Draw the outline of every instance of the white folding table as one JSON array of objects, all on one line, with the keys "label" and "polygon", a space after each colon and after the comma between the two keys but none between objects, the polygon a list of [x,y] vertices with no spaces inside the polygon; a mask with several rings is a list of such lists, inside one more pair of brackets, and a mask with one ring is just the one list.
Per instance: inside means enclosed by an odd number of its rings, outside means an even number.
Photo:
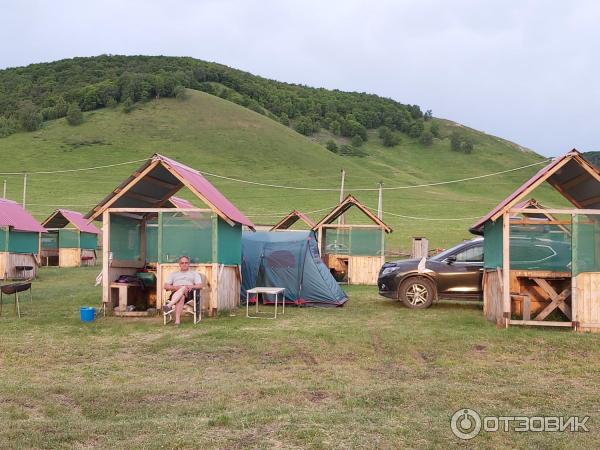
[{"label": "white folding table", "polygon": [[[279,294],[282,294],[282,314],[286,313],[285,312],[285,288],[273,287],[257,287],[247,290],[246,308],[247,312],[246,317],[249,318],[262,318],[275,319],[277,318],[278,298]],[[249,300],[250,294],[256,294],[256,309],[255,313],[258,314],[259,312],[259,303],[258,294],[262,293],[265,294],[275,295],[275,308],[274,317],[249,316]]]}]

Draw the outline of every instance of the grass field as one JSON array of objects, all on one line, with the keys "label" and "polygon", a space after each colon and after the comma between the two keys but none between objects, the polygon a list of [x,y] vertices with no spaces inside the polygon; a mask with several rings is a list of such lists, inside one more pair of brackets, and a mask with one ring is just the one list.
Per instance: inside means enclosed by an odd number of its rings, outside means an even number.
[{"label": "grass field", "polygon": [[[479,305],[440,303],[425,311],[411,311],[390,300],[379,298],[373,287],[348,288],[350,300],[345,307],[334,309],[287,308],[284,316],[275,320],[247,320],[242,312],[205,320],[195,327],[189,320],[180,327],[164,326],[159,319],[127,320],[113,317],[101,318],[90,324],[80,323],[77,313],[81,305],[99,305],[100,289],[92,285],[99,267],[72,269],[43,268],[34,286],[32,303],[24,299],[20,321],[6,303],[0,322],[0,448],[450,448],[454,447],[495,448],[598,448],[600,441],[600,411],[598,400],[598,374],[600,370],[600,336],[555,330],[512,328],[504,331],[485,321]],[[469,442],[462,442],[451,434],[449,420],[456,409],[470,407],[485,415],[590,415],[589,433],[484,433]]]},{"label": "grass field", "polygon": [[[541,157],[495,137],[461,127],[475,142],[475,151],[470,155],[452,152],[448,139],[438,140],[428,149],[406,136],[398,147],[384,149],[374,131],[364,148],[367,156],[363,158],[339,156],[328,151],[319,142],[331,138],[325,131],[311,140],[270,119],[231,102],[198,91],[190,91],[189,100],[164,99],[147,102],[128,115],[117,109],[103,109],[85,114],[86,122],[78,127],[69,126],[64,118],[46,123],[43,129],[32,133],[18,133],[0,140],[1,172],[47,171],[95,166],[147,158],[157,151],[205,172],[264,183],[313,188],[333,188],[334,191],[283,190],[244,184],[212,177],[207,177],[256,223],[274,224],[294,208],[306,212],[332,208],[339,200],[340,169],[347,171],[346,189],[370,207],[377,208],[377,191],[359,192],[357,188],[376,188],[380,180],[386,188],[460,179],[509,169],[541,161]],[[468,227],[533,174],[540,165],[499,176],[440,186],[384,191],[384,219],[395,230],[388,238],[388,250],[410,249],[411,236],[427,236],[433,247],[447,247],[468,236]],[[142,163],[101,170],[65,173],[60,175],[32,174],[28,175],[27,208],[40,219],[47,217],[55,208],[62,207],[87,212],[138,167]],[[23,175],[6,175],[8,198],[22,201]],[[442,133],[447,134],[459,125],[440,120]],[[551,206],[554,198],[543,192],[535,196]],[[418,220],[400,216],[445,219],[440,221]],[[326,211],[308,214],[314,219],[322,217]]]}]

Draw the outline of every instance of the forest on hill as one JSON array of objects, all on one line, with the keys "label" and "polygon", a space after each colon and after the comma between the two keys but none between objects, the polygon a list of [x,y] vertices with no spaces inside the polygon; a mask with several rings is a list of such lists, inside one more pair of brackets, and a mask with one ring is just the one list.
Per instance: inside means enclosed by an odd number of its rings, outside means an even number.
[{"label": "forest on hill", "polygon": [[352,145],[359,146],[368,139],[367,130],[377,128],[384,143],[393,146],[399,141],[394,132],[402,132],[413,138],[424,136],[426,142],[431,139],[430,132],[436,135],[437,127],[426,130],[425,122],[432,117],[431,110],[423,112],[418,105],[409,105],[371,94],[322,89],[271,80],[219,64],[187,57],[102,55],[95,57],[82,57],[0,70],[0,138],[20,130],[33,131],[40,128],[44,121],[65,117],[74,125],[81,119],[81,112],[122,104],[125,110],[130,109],[133,104],[155,98],[185,96],[185,88],[203,91],[234,102],[292,127],[301,134],[311,135],[325,128],[335,135],[352,138]]}]

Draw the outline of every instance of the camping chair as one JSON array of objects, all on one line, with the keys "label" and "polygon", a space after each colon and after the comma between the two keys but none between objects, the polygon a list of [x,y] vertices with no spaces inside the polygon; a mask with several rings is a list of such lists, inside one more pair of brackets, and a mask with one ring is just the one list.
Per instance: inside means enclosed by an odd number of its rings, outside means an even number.
[{"label": "camping chair", "polygon": [[20,319],[20,308],[18,292],[23,292],[29,290],[30,294],[30,300],[32,303],[32,297],[31,282],[26,283],[13,283],[0,286],[0,316],[2,312],[3,302],[3,294],[14,294],[15,298],[15,311]]},{"label": "camping chair", "polygon": [[[193,293],[192,299],[185,302],[182,314],[193,314],[193,319],[195,325],[201,320],[201,289],[195,289],[191,292]],[[163,312],[163,324],[165,325],[172,320],[175,313],[175,307],[168,312]],[[172,291],[167,300],[167,303],[173,293]]]}]

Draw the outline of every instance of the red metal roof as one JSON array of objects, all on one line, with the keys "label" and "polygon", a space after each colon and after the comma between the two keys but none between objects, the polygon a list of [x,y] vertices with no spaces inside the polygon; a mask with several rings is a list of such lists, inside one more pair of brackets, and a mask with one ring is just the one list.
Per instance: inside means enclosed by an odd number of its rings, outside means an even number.
[{"label": "red metal roof", "polygon": [[88,222],[81,213],[73,211],[63,209],[59,209],[58,212],[59,212],[80,231],[83,232],[95,234],[99,234],[99,229],[91,223]]},{"label": "red metal roof", "polygon": [[4,199],[0,199],[0,227],[11,227],[16,230],[30,232],[44,232],[47,230],[39,224],[26,210],[21,207],[21,205],[13,201]]},{"label": "red metal roof", "polygon": [[171,168],[209,202],[226,216],[233,221],[249,227],[254,228],[254,224],[242,213],[220,192],[207,180],[197,171],[183,164],[159,154],[156,154],[153,159],[158,159],[162,161]]}]

